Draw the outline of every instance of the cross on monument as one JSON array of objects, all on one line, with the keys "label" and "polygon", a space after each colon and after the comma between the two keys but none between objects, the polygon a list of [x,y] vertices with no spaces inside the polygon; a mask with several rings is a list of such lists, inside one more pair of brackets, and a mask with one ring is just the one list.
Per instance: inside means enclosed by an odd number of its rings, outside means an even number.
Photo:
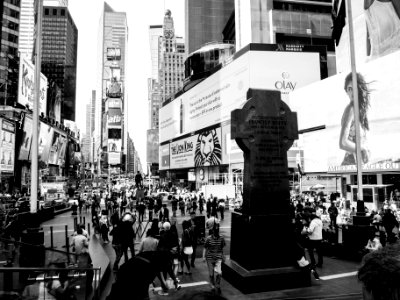
[{"label": "cross on monument", "polygon": [[294,140],[298,138],[297,114],[291,111],[287,104],[283,102],[279,91],[255,90],[249,89],[247,96],[248,100],[242,109],[237,109],[231,112],[231,138],[235,140],[244,153],[244,173],[243,212],[251,214],[288,213],[290,196],[289,191],[288,169],[287,152],[292,145]]}]

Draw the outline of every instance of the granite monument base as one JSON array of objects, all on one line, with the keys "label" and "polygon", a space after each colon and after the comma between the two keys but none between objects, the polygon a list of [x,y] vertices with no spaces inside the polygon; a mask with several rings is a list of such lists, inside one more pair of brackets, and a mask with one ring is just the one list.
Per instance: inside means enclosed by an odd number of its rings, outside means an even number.
[{"label": "granite monument base", "polygon": [[230,259],[222,263],[222,270],[223,278],[244,294],[256,293],[270,291],[305,287],[311,285],[310,271],[302,270],[295,267],[287,267],[263,269],[251,270],[247,270],[234,261]]},{"label": "granite monument base", "polygon": [[249,215],[233,212],[231,224],[231,244],[230,259],[223,264],[223,277],[233,285],[244,293],[250,293],[273,290],[295,288],[307,286],[311,284],[309,271],[304,272],[296,266],[296,258],[299,254],[294,237],[290,217],[284,214],[264,215]]}]

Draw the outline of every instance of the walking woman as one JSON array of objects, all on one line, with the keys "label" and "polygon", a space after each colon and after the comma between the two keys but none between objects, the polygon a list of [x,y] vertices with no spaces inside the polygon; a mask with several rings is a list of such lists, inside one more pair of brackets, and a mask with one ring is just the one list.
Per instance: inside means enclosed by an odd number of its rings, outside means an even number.
[{"label": "walking woman", "polygon": [[182,259],[181,264],[182,274],[184,270],[184,264],[186,265],[187,271],[185,274],[190,275],[191,273],[190,269],[189,256],[193,254],[193,248],[191,234],[190,232],[191,222],[187,220],[184,220],[182,224],[183,229],[182,238],[182,248],[181,257]]},{"label": "walking woman", "polygon": [[214,225],[210,235],[206,238],[204,246],[203,255],[203,261],[207,262],[210,280],[212,287],[212,291],[219,295],[221,294],[220,286],[222,274],[221,266],[223,258],[223,249],[225,246],[225,240],[219,233],[219,224],[214,222]]},{"label": "walking woman", "polygon": [[[339,147],[346,152],[343,160],[342,165],[356,165],[356,130],[354,116],[354,99],[352,77],[352,73],[350,73],[346,76],[344,88],[350,100],[344,111],[341,122],[341,129],[339,143]],[[361,153],[362,163],[365,164],[369,162],[370,154],[367,145],[367,131],[369,131],[369,125],[367,113],[370,106],[370,91],[364,77],[359,73],[357,73],[357,86],[359,106],[359,121],[360,127],[361,149]]]}]

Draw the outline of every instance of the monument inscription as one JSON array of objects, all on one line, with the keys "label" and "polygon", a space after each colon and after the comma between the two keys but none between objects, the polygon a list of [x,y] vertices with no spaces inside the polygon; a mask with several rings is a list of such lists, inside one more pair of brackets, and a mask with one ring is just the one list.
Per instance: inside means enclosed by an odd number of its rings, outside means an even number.
[{"label": "monument inscription", "polygon": [[[248,100],[242,109],[234,110],[231,115],[231,137],[235,139],[237,143],[244,153],[244,182],[243,209],[248,212],[262,213],[275,212],[287,209],[287,206],[281,202],[289,202],[289,187],[288,174],[287,151],[298,137],[297,124],[297,117],[296,113],[291,112],[289,107],[280,99],[280,92],[274,91],[249,90],[248,96]],[[274,199],[274,204],[267,205],[265,199]],[[280,201],[282,205],[276,205],[276,201]]]}]

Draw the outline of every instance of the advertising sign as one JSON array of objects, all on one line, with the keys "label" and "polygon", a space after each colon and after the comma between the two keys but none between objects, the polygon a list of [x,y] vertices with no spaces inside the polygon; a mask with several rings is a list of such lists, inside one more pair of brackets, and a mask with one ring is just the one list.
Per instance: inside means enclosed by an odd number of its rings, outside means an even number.
[{"label": "advertising sign", "polygon": [[47,164],[48,162],[50,147],[52,141],[53,133],[53,129],[48,125],[42,122],[40,122],[40,128],[39,137],[38,150],[39,160]]},{"label": "advertising sign", "polygon": [[0,172],[14,172],[14,160],[15,138],[15,127],[14,123],[4,119],[0,118],[0,130],[1,128],[0,135]]},{"label": "advertising sign", "polygon": [[178,137],[184,134],[192,132],[229,120],[231,111],[241,107],[247,100],[246,94],[249,88],[281,90],[283,101],[287,101],[289,93],[301,87],[317,81],[321,80],[320,57],[320,52],[310,52],[264,51],[249,50],[218,71],[160,109],[159,117],[160,131],[160,142],[164,142]]},{"label": "advertising sign", "polygon": [[[18,96],[18,102],[23,105],[28,105],[32,110],[35,97],[35,86],[34,77],[35,69],[34,65],[30,63],[27,59],[21,56],[20,61],[19,79]],[[48,82],[46,77],[41,73],[40,84],[40,113],[44,112],[44,115],[47,115],[46,109],[47,101],[47,92]]]},{"label": "advertising sign", "polygon": [[[354,151],[355,127],[352,100],[353,89],[350,82],[345,84],[345,79],[348,73],[337,75],[298,90],[290,95],[291,109],[297,112],[300,130],[318,126],[325,125],[326,129],[303,134],[301,140],[304,153],[304,171],[309,172],[328,172],[337,173],[356,172],[356,164]],[[359,68],[359,88],[361,146],[363,166],[363,171],[367,172],[382,171],[400,171],[400,141],[399,137],[400,127],[400,103],[399,99],[400,91],[400,50],[398,52],[379,58],[368,63]]]},{"label": "advertising sign", "polygon": [[24,122],[23,134],[22,139],[19,155],[19,160],[28,160],[31,147],[32,139],[32,119],[29,115],[25,115]]},{"label": "advertising sign", "polygon": [[122,82],[117,80],[115,77],[112,77],[110,81],[107,81],[107,83],[106,96],[110,98],[121,98],[122,94]]},{"label": "advertising sign", "polygon": [[160,159],[158,160],[160,161],[159,168],[161,170],[169,169],[170,165],[170,146],[171,145],[168,144],[160,146],[159,155]]},{"label": "advertising sign", "polygon": [[109,108],[107,114],[107,124],[108,128],[121,128],[122,124],[122,113],[120,108]]},{"label": "advertising sign", "polygon": [[61,134],[57,131],[53,130],[54,131],[51,145],[49,152],[49,158],[48,163],[51,164],[56,165],[63,166],[65,162],[65,156],[67,140],[66,137]]},{"label": "advertising sign", "polygon": [[177,141],[170,143],[170,168],[172,169],[192,167],[211,166],[220,165],[222,161],[221,132],[221,127],[216,129],[206,130],[199,134]]},{"label": "advertising sign", "polygon": [[42,182],[40,186],[40,190],[42,195],[45,195],[50,190],[51,190],[57,193],[63,193],[65,192],[64,187],[65,184],[62,182]]},{"label": "advertising sign", "polygon": [[121,49],[119,48],[107,48],[107,60],[120,60],[121,58]]},{"label": "advertising sign", "polygon": [[119,152],[109,152],[108,155],[108,163],[112,165],[120,164],[121,162],[121,153]]},{"label": "advertising sign", "polygon": [[112,108],[118,108],[122,109],[122,100],[118,98],[108,98],[106,101],[106,110],[108,110]]},{"label": "advertising sign", "polygon": [[151,129],[147,130],[147,162],[150,163],[158,163],[159,153],[159,138],[158,129]]},{"label": "advertising sign", "polygon": [[122,140],[120,139],[108,139],[108,152],[121,152],[122,142]]}]

